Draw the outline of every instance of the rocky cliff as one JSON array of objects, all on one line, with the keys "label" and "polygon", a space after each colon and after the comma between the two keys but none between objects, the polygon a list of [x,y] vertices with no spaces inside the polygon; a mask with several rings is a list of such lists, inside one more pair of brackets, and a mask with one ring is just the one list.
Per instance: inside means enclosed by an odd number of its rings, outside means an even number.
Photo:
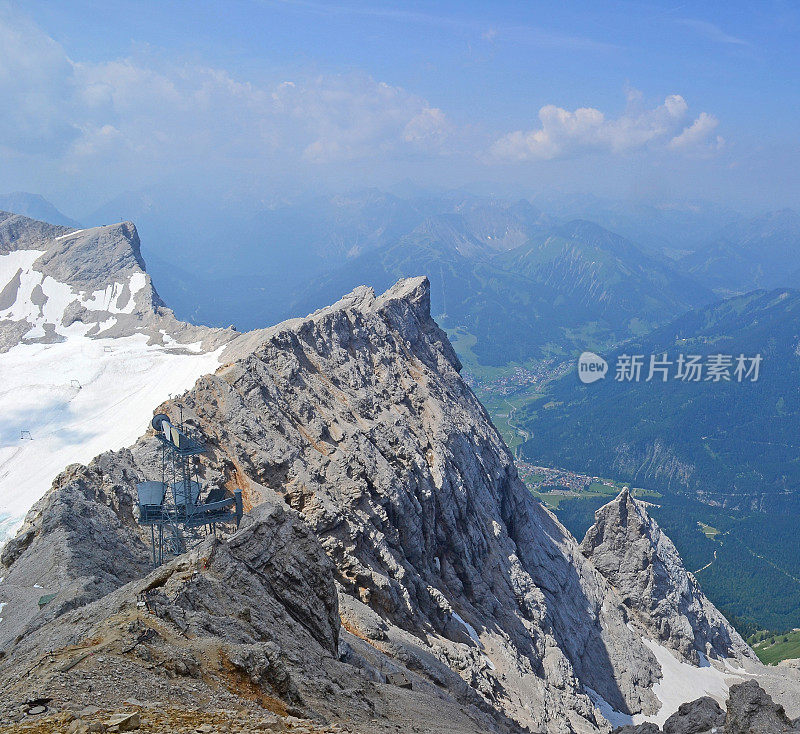
[{"label": "rocky cliff", "polygon": [[755,660],[755,655],[734,629],[704,595],[693,575],[686,570],[674,545],[648,514],[644,503],[635,500],[626,487],[615,499],[596,512],[594,524],[587,532],[581,546],[583,553],[613,586],[625,605],[646,627],[653,638],[664,643],[683,659],[697,665],[706,657],[721,659],[730,658]]},{"label": "rocky cliff", "polygon": [[[675,665],[691,670],[692,650],[713,653],[721,662],[700,677],[727,692],[725,660],[749,657],[734,636],[726,646],[715,609],[694,594],[686,604],[669,590],[686,584],[662,537],[628,569],[623,541],[616,567],[610,549],[597,561],[529,494],[489,416],[459,375],[460,364],[446,337],[431,318],[427,279],[403,280],[381,296],[361,287],[326,310],[235,339],[220,356],[224,365],[157,410],[182,416],[207,436],[209,450],[199,469],[207,485],[243,488],[252,515],[229,540],[211,540],[163,568],[147,574],[145,549],[131,509],[135,480],[155,477],[155,440],[147,433],[128,450],[108,452],[86,467],[71,468],[32,511],[18,537],[4,549],[0,598],[5,597],[14,634],[0,632],[0,675],[10,682],[10,704],[31,684],[25,672],[36,666],[39,685],[72,705],[76,680],[99,686],[107,669],[86,658],[64,671],[81,653],[103,643],[103,658],[158,700],[178,701],[181,695],[160,679],[155,694],[152,670],[173,670],[166,661],[186,658],[180,670],[194,670],[198,696],[230,705],[224,682],[231,671],[247,680],[251,704],[328,721],[358,721],[358,731],[391,730],[403,720],[422,730],[587,732],[610,729],[606,720],[665,719],[686,699],[675,693]],[[29,602],[32,580],[55,596],[41,611]],[[630,592],[621,592],[613,568],[630,570]],[[130,690],[104,686],[110,700],[122,702]],[[598,548],[618,535],[597,530]],[[693,637],[676,619],[690,612]],[[654,581],[671,562],[668,585]],[[665,616],[663,598],[676,609]],[[641,537],[652,546],[655,530]]]}]

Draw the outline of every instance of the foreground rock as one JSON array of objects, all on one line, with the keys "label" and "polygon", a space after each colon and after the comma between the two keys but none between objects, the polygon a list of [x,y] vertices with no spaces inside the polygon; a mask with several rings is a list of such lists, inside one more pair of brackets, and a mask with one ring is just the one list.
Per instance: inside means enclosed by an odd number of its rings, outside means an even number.
[{"label": "foreground rock", "polygon": [[[643,519],[616,548],[617,519],[596,532],[599,572],[591,549],[583,547],[530,495],[486,412],[459,375],[460,365],[445,335],[430,317],[429,282],[421,278],[402,281],[380,297],[364,287],[316,314],[236,339],[227,350],[225,366],[158,410],[183,417],[206,435],[210,448],[199,469],[207,485],[243,488],[251,512],[245,525],[227,540],[211,539],[153,573],[146,568],[146,552],[131,509],[135,480],[156,477],[155,439],[146,434],[129,450],[105,453],[87,467],[71,467],[37,506],[2,558],[5,589],[28,593],[32,577],[56,597],[41,610],[8,599],[16,633],[5,637],[0,624],[0,673],[10,692],[0,711],[9,721],[32,686],[64,708],[90,705],[99,697],[120,708],[130,698],[197,710],[241,708],[352,726],[359,731],[524,731],[571,732],[609,731],[601,710],[620,716],[669,714],[653,691],[670,673],[658,660],[664,642],[686,661],[706,654],[721,660],[750,654],[718,624],[719,613],[706,600],[679,592],[690,578]],[[635,565],[626,567],[628,542],[641,540]],[[629,589],[622,597],[616,588],[621,568]]]},{"label": "foreground rock", "polygon": [[662,730],[653,724],[647,723],[615,729],[615,734],[691,734],[707,734],[715,732],[719,734],[783,734],[800,731],[800,722],[790,720],[781,706],[775,704],[772,699],[754,680],[731,686],[726,712],[712,699],[705,697],[682,705],[677,712],[666,721]]},{"label": "foreground rock", "polygon": [[[431,731],[444,714],[455,732],[512,731],[517,728],[464,703],[408,671],[412,689],[388,685],[379,670],[399,668],[386,657],[351,635],[342,641],[333,568],[319,542],[297,514],[280,502],[264,502],[247,515],[239,531],[225,541],[211,538],[174,561],[92,603],[63,614],[23,636],[0,661],[5,691],[0,707],[0,719],[7,727],[20,717],[21,702],[32,695],[49,698],[49,709],[80,712],[95,704],[117,708],[136,702],[197,713],[228,709],[242,711],[243,719],[263,719],[264,711],[273,713],[276,731],[291,727],[292,717],[320,721],[342,720],[356,725],[359,731],[393,731],[404,715]],[[349,663],[339,661],[340,645],[347,646]],[[368,664],[359,652],[362,648],[372,662]]]}]

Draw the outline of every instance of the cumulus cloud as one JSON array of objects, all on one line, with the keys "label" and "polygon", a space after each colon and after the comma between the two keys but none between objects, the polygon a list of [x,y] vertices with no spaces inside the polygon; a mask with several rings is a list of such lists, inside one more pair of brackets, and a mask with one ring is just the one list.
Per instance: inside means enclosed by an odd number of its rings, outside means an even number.
[{"label": "cumulus cloud", "polygon": [[616,154],[648,147],[659,147],[685,151],[708,145],[710,136],[717,124],[717,119],[704,112],[686,128],[690,110],[684,98],[676,94],[667,96],[663,103],[651,109],[636,109],[642,95],[628,89],[629,110],[617,118],[609,118],[600,110],[593,108],[581,108],[571,111],[552,105],[542,107],[539,113],[540,127],[532,130],[511,132],[496,140],[490,148],[493,159],[508,161],[550,160],[589,151],[598,151]]},{"label": "cumulus cloud", "polygon": [[708,150],[719,149],[724,145],[723,137],[712,135],[718,124],[718,120],[708,113],[702,112],[696,119],[679,134],[672,138],[669,144],[671,148],[678,150],[699,150],[704,149]]},{"label": "cumulus cloud", "polygon": [[231,162],[263,169],[277,163],[286,168],[298,163],[311,164],[367,159],[379,153],[387,156],[422,150],[429,152],[443,151],[452,129],[444,113],[417,95],[362,74],[301,76],[296,78],[241,80],[222,69],[172,62],[144,54],[95,64],[72,60],[58,43],[21,15],[0,4],[0,92],[5,112],[0,118],[0,158],[41,157],[74,174],[118,165],[120,172],[148,167],[155,171],[182,166],[221,165]]},{"label": "cumulus cloud", "polygon": [[723,141],[716,134],[717,120],[709,114],[692,115],[682,96],[670,95],[660,104],[648,109],[635,89],[627,89],[627,111],[613,118],[590,106],[569,110],[551,104],[540,108],[538,126],[498,136],[478,127],[453,123],[442,109],[415,93],[362,74],[302,74],[244,79],[224,69],[173,60],[142,49],[124,58],[89,62],[70,58],[64,48],[29,20],[0,1],[0,94],[5,112],[0,117],[0,169],[7,186],[17,188],[31,181],[81,180],[81,188],[109,194],[150,184],[173,174],[174,183],[219,181],[222,191],[229,182],[251,188],[293,177],[302,184],[321,172],[330,177],[390,171],[446,157],[468,171],[487,162],[557,159],[590,151],[616,155],[639,149],[658,149],[678,155],[718,149]]}]

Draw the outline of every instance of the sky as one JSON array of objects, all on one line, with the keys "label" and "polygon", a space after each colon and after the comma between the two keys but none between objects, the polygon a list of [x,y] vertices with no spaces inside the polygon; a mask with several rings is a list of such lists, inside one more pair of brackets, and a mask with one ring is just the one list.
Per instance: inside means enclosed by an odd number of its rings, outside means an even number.
[{"label": "sky", "polygon": [[25,190],[43,194],[70,215],[80,217],[129,190],[192,191],[207,198],[273,201],[303,193],[405,184],[434,189],[469,187],[526,197],[543,192],[576,192],[646,201],[706,200],[753,210],[800,206],[800,9],[797,2],[506,2],[380,2],[296,0],[86,1],[0,1],[0,191]]}]

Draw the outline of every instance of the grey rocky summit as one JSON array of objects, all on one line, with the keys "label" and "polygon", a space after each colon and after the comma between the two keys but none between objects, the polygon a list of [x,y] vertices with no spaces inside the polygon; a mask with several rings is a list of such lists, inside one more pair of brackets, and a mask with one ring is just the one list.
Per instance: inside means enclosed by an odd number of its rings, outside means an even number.
[{"label": "grey rocky summit", "polygon": [[[16,275],[0,289],[0,353],[20,343],[48,343],[62,341],[73,333],[93,338],[110,338],[142,334],[153,344],[182,346],[199,342],[205,351],[230,341],[237,336],[234,331],[192,326],[177,320],[158,295],[146,270],[135,225],[129,222],[84,229],[53,225],[0,211],[0,255],[25,255],[18,263]],[[31,292],[23,291],[23,287],[32,287]]]},{"label": "grey rocky summit", "polygon": [[713,658],[755,659],[754,653],[722,615],[705,596],[693,575],[686,570],[675,546],[648,514],[644,503],[634,498],[626,487],[616,498],[596,512],[594,524],[587,532],[581,544],[582,552],[615,588],[625,604],[654,638],[664,643],[686,660],[694,664],[701,663],[701,656]]},{"label": "grey rocky summit", "polygon": [[[135,525],[135,481],[158,476],[157,444],[150,430],[128,449],[104,453],[86,466],[70,466],[30,512],[21,531],[0,556],[0,600],[8,603],[0,629],[0,678],[8,682],[0,714],[9,720],[32,688],[63,706],[85,705],[99,689],[115,706],[132,696],[187,706],[186,687],[169,683],[177,677],[191,682],[200,699],[216,706],[254,706],[328,722],[350,722],[361,732],[408,730],[465,732],[608,732],[600,707],[625,715],[655,715],[662,706],[652,689],[665,675],[644,639],[658,639],[692,660],[692,650],[720,658],[750,655],[719,623],[720,615],[690,582],[671,544],[628,495],[601,515],[593,539],[580,545],[529,493],[489,416],[459,374],[461,366],[446,336],[431,317],[428,279],[403,280],[382,295],[360,287],[331,307],[260,331],[228,339],[219,370],[198,380],[189,392],[152,409],[178,416],[205,434],[209,449],[198,468],[207,486],[242,488],[250,511],[237,533],[204,542],[155,572],[148,568],[146,539]],[[78,287],[97,285],[82,262],[58,264],[68,251],[85,252],[85,241],[51,248],[44,268]],[[122,248],[109,248],[118,267],[138,274],[141,263]],[[114,235],[132,242],[133,233],[122,224]]]}]

